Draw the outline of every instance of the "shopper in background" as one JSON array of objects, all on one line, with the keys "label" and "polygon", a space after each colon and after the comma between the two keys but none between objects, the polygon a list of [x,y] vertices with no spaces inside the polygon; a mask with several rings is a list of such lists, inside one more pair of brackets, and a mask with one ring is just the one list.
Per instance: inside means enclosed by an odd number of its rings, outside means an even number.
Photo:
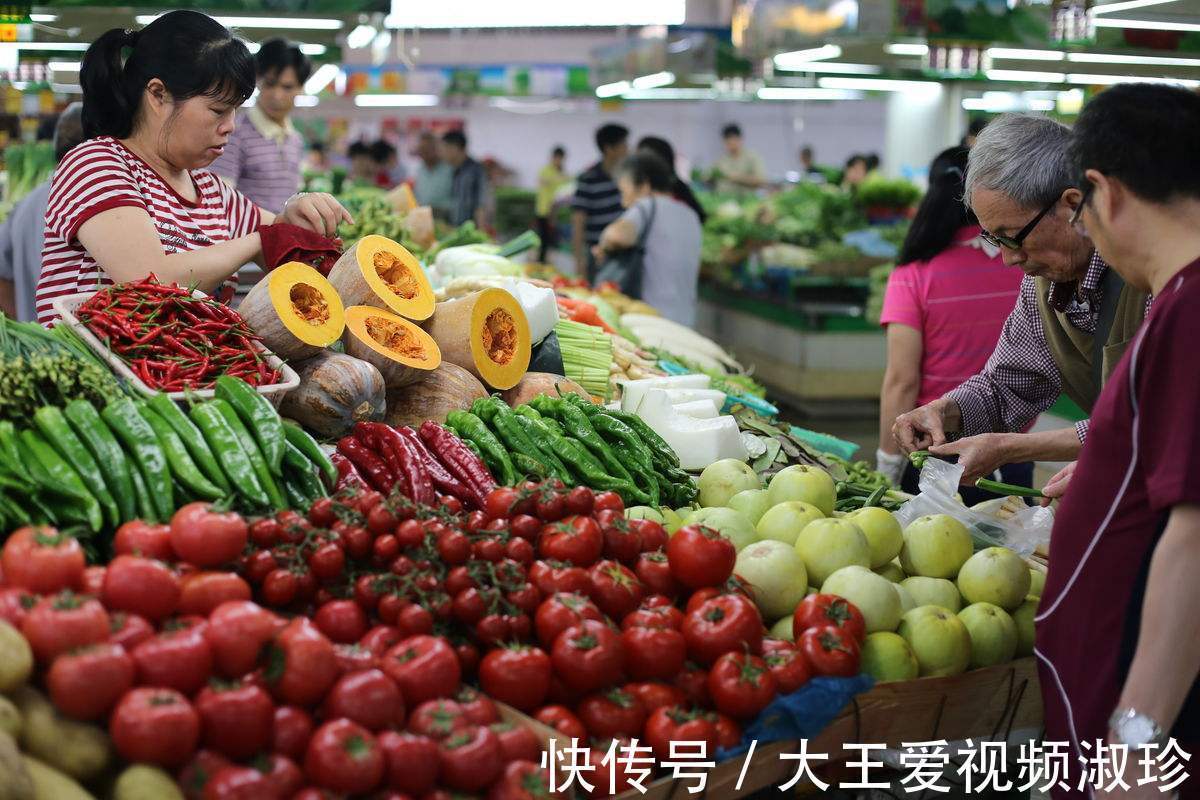
[{"label": "shopper in background", "polygon": [[[47,179],[33,189],[13,207],[0,227],[0,310],[11,318],[26,321],[36,321],[35,292],[41,271],[47,207],[51,188],[51,179]],[[82,103],[76,102],[69,105],[56,120],[53,135],[56,164],[61,161],[69,151],[84,140],[82,124]]]},{"label": "shopper in background", "polygon": [[843,172],[842,181],[842,188],[852,192],[863,182],[867,176],[868,172],[867,160],[866,156],[859,154],[854,154],[847,159]]},{"label": "shopper in background", "polygon": [[565,150],[562,146],[556,146],[551,153],[550,161],[539,172],[535,208],[537,231],[541,240],[538,261],[545,264],[549,250],[557,246],[557,227],[551,215],[558,191],[571,180],[564,172]]},{"label": "shopper in background", "polygon": [[236,126],[221,156],[212,163],[211,170],[261,208],[279,214],[285,202],[301,187],[301,166],[305,144],[290,119],[296,100],[311,72],[311,62],[296,45],[278,37],[263,43],[255,56],[258,95],[254,105],[239,112]]},{"label": "shopper in background", "polygon": [[728,124],[722,130],[722,136],[725,153],[715,164],[715,169],[718,174],[716,184],[717,191],[734,193],[753,191],[766,185],[765,170],[762,160],[757,153],[745,147],[742,132],[737,124]]},{"label": "shopper in background", "polygon": [[453,171],[452,186],[452,197],[453,203],[449,217],[449,222],[454,225],[459,225],[469,220],[474,220],[479,229],[487,226],[487,179],[482,165],[467,154],[467,139],[461,131],[454,130],[442,135],[442,151],[444,159]]},{"label": "shopper in background", "polygon": [[317,141],[309,143],[303,166],[304,171],[319,173],[324,173],[329,171],[332,167],[328,155],[327,147],[324,142]]},{"label": "shopper in background", "polygon": [[453,209],[453,191],[454,169],[442,159],[439,143],[436,136],[431,131],[423,131],[420,136],[414,152],[419,161],[414,179],[414,194],[419,204],[430,207],[437,218],[448,219]]},{"label": "shopper in background", "polygon": [[817,183],[824,183],[825,179],[824,174],[819,167],[815,164],[813,147],[806,145],[801,148],[799,155],[801,167],[801,179]]},{"label": "shopper in background", "polygon": [[988,120],[983,117],[974,117],[970,119],[967,130],[962,140],[962,145],[969,148],[973,146],[981,131],[986,127]]},{"label": "shopper in background", "polygon": [[347,149],[347,157],[350,165],[347,175],[347,181],[352,185],[360,187],[367,186],[375,186],[378,172],[378,166],[373,156],[370,145],[364,141],[360,140],[349,145]]},{"label": "shopper in background", "polygon": [[[944,396],[898,417],[893,430],[903,452],[927,448],[939,456],[957,455],[968,484],[1005,464],[1029,461],[1069,461],[1076,457],[1089,428],[1086,420],[1069,429],[1019,434],[1064,393],[1089,413],[1101,388],[1145,316],[1150,298],[1143,289],[1126,285],[1095,251],[1091,241],[1070,224],[1082,196],[1067,153],[1071,132],[1058,122],[1036,115],[1006,114],[989,123],[971,149],[964,196],[984,228],[983,239],[1001,247],[1005,263],[1024,271],[1019,298],[1003,329],[994,352],[980,372]],[[947,444],[952,434],[964,437]]]},{"label": "shopper in background", "polygon": [[[880,440],[876,458],[880,470],[906,491],[917,492],[917,472],[896,445],[891,426],[899,415],[937,399],[982,369],[1016,300],[1022,274],[1005,266],[998,252],[999,248],[984,241],[973,213],[962,202],[968,153],[967,147],[954,147],[939,153],[929,168],[929,187],[917,211],[897,259],[899,265],[889,278],[880,321],[886,330],[888,356],[880,402]],[[1010,484],[1032,486],[1033,462],[1002,466],[1001,479]],[[994,496],[965,486],[961,493],[968,506]]]},{"label": "shopper in background", "polygon": [[653,136],[645,136],[638,143],[637,148],[639,152],[649,152],[659,157],[670,168],[672,184],[672,196],[692,209],[697,215],[702,225],[706,220],[707,216],[688,183],[680,178],[676,170],[676,158],[674,150],[668,141],[662,138]]},{"label": "shopper in background", "polygon": [[654,154],[642,151],[631,156],[621,163],[617,173],[622,202],[626,209],[619,219],[605,228],[594,250],[595,262],[602,263],[608,254],[637,246],[644,234],[644,249],[641,299],[655,307],[663,317],[690,327],[694,324],[697,302],[697,282],[700,262],[701,228],[699,219],[693,210],[672,196],[672,174],[668,165]]},{"label": "shopper in background", "polygon": [[370,145],[371,157],[376,169],[375,185],[384,189],[389,189],[404,181],[404,171],[399,163],[397,148],[385,140],[381,139],[374,142]]},{"label": "shopper in background", "polygon": [[87,50],[81,68],[84,135],[92,138],[70,151],[54,173],[47,210],[43,265],[36,296],[38,320],[46,325],[54,320],[53,299],[116,282],[141,279],[152,273],[164,281],[197,288],[230,299],[239,267],[261,257],[262,241],[258,227],[280,220],[329,236],[350,216],[329,194],[299,194],[288,200],[279,216],[257,206],[205,168],[220,156],[234,129],[236,113],[255,87],[255,64],[245,45],[211,17],[188,9],[166,12],[140,31],[113,28],[99,37]]},{"label": "shopper in background", "polygon": [[609,123],[596,130],[595,140],[601,159],[578,177],[572,204],[572,242],[577,274],[586,277],[590,282],[597,266],[592,259],[592,250],[599,241],[602,231],[622,214],[621,194],[614,180],[615,169],[628,153],[628,129],[622,125]]},{"label": "shopper in background", "polygon": [[866,172],[867,177],[877,174],[880,168],[881,164],[880,156],[876,153],[872,152],[867,154],[864,156]]},{"label": "shopper in background", "polygon": [[1177,797],[1200,797],[1195,756],[1200,749],[1200,580],[1200,424],[1200,350],[1200,165],[1195,154],[1196,133],[1200,128],[1200,95],[1166,85],[1126,84],[1105,89],[1085,107],[1074,127],[1070,161],[1084,191],[1075,213],[1103,257],[1132,287],[1155,296],[1154,306],[1106,384],[1093,409],[1091,431],[1056,519],[1050,542],[1049,569],[1035,624],[1047,740],[1070,743],[1070,763],[1094,763],[1097,740],[1128,748],[1129,762],[1124,777],[1138,795],[1168,797],[1172,787],[1154,783],[1138,788],[1143,747],[1165,748],[1170,737],[1193,758]]}]

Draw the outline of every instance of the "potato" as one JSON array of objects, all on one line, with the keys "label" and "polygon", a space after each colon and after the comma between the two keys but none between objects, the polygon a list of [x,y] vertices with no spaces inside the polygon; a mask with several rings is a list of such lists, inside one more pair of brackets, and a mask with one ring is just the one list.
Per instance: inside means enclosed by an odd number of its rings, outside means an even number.
[{"label": "potato", "polygon": [[0,732],[6,733],[14,738],[19,740],[23,724],[23,720],[20,712],[12,701],[0,694]]},{"label": "potato", "polygon": [[34,784],[23,762],[15,740],[6,733],[0,733],[0,800],[35,800]]},{"label": "potato", "polygon": [[22,759],[25,767],[33,783],[35,800],[95,800],[94,796],[87,792],[75,781],[66,775],[33,757],[23,754]]},{"label": "potato", "polygon": [[7,693],[24,684],[31,676],[33,665],[33,658],[30,646],[21,633],[6,621],[0,619],[0,693]]},{"label": "potato", "polygon": [[162,770],[148,765],[136,764],[125,769],[117,779],[113,791],[113,800],[184,800],[184,796],[173,778]]},{"label": "potato", "polygon": [[112,760],[112,746],[107,734],[97,726],[68,719],[60,716],[47,698],[31,687],[23,687],[12,696],[23,716],[21,743],[25,751],[75,779],[87,781],[101,774]]}]

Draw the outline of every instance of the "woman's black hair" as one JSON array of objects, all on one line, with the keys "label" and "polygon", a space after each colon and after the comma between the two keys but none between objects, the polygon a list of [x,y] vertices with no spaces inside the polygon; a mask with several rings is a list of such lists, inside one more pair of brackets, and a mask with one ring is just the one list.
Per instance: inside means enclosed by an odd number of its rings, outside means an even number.
[{"label": "woman's black hair", "polygon": [[623,159],[617,173],[627,175],[636,186],[649,185],[652,191],[671,192],[673,187],[673,173],[668,164],[652,152],[646,151],[639,151]]},{"label": "woman's black hair", "polygon": [[255,64],[245,45],[211,17],[192,10],[175,10],[162,15],[141,30],[111,29],[98,38],[84,54],[79,79],[83,92],[83,123],[87,138],[106,135],[124,139],[132,135],[146,86],[154,78],[160,79],[176,103],[197,96],[204,96],[239,107],[255,89]]},{"label": "woman's black hair", "polygon": [[675,170],[675,153],[671,144],[663,138],[654,136],[645,136],[637,143],[637,150],[651,153],[657,156],[669,167],[673,183],[670,191],[675,198],[689,206],[697,215],[702,225],[706,220],[706,214],[688,183],[679,178]]},{"label": "woman's black hair", "polygon": [[359,140],[350,144],[347,149],[347,157],[352,159],[359,156],[372,157],[370,145],[363,140]]},{"label": "woman's black hair", "polygon": [[376,162],[380,164],[384,164],[397,153],[396,148],[386,141],[381,139],[374,142],[369,145],[369,150],[371,158]]},{"label": "woman's black hair", "polygon": [[288,68],[292,68],[299,83],[304,84],[312,74],[312,62],[297,46],[282,38],[272,38],[262,43],[255,56],[256,70],[258,77],[277,77]]},{"label": "woman's black hair", "polygon": [[928,261],[943,251],[952,243],[957,232],[964,226],[977,223],[974,215],[963,202],[965,173],[967,168],[968,147],[956,146],[943,151],[932,162],[929,172],[929,185],[916,213],[899,253],[896,263],[903,264],[920,261]]}]

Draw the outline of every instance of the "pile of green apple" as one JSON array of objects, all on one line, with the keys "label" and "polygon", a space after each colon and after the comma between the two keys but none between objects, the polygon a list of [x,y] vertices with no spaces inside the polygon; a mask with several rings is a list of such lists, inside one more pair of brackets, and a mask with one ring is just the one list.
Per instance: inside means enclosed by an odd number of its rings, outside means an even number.
[{"label": "pile of green apple", "polygon": [[758,475],[744,463],[730,458],[710,465],[699,478],[699,508],[671,509],[634,508],[630,515],[660,519],[671,533],[686,524],[702,524],[718,530],[732,541],[739,553],[734,572],[752,587],[756,602],[774,637],[791,640],[793,610],[806,595],[817,592],[842,596],[861,610],[869,633],[862,651],[862,668],[879,682],[952,675],[1033,654],[1033,619],[1045,576],[1008,548],[991,547],[977,551],[964,524],[947,515],[922,516],[903,529],[890,512],[873,506],[846,513],[835,512],[836,487],[827,471],[797,464],[778,472],[764,489]]}]

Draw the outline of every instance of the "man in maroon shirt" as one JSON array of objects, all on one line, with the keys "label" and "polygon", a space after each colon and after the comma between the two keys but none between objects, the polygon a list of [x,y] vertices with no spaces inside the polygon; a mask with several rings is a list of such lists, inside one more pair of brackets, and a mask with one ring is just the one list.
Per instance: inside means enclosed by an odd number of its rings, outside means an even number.
[{"label": "man in maroon shirt", "polygon": [[[1102,744],[1128,746],[1127,789],[1103,779],[1101,788],[1128,796],[1169,797],[1155,782],[1139,786],[1144,749],[1178,760],[1189,774],[1200,770],[1200,757],[1185,763],[1177,750],[1163,751],[1172,738],[1184,753],[1200,751],[1200,416],[1200,160],[1194,151],[1200,124],[1200,95],[1162,85],[1134,84],[1111,87],[1091,101],[1075,126],[1071,154],[1086,191],[1074,221],[1084,227],[1102,256],[1130,284],[1152,293],[1155,299],[1151,312],[1103,390],[1092,413],[1090,432],[1059,512],[1051,540],[1048,577],[1036,618],[1039,667],[1045,708],[1047,741],[1067,741],[1080,761],[1073,764],[1072,795],[1102,794],[1091,780],[1079,787]],[[1191,777],[1175,788],[1183,796],[1200,796],[1200,777]]]}]

